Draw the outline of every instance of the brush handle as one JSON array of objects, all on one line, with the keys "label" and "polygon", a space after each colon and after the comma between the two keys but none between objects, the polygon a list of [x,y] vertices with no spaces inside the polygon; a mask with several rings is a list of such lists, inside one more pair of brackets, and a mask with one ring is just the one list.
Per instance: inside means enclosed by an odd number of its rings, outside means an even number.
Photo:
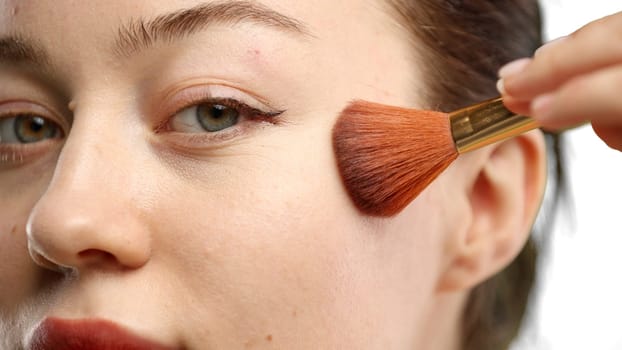
[{"label": "brush handle", "polygon": [[452,112],[449,115],[452,133],[457,150],[459,154],[474,150],[507,138],[513,137],[538,127],[536,122],[532,118],[516,114],[505,108],[501,98],[496,98]]}]

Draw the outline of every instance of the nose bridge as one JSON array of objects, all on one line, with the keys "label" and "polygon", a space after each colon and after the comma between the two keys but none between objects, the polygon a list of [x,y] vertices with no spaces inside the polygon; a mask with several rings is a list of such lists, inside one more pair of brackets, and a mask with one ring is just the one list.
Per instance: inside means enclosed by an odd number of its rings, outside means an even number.
[{"label": "nose bridge", "polygon": [[97,106],[92,107],[76,109],[72,129],[68,136],[56,166],[53,183],[50,185],[50,189],[71,187],[74,191],[90,191],[95,184],[111,189],[116,186],[124,187],[131,179],[122,173],[131,162],[132,152],[131,142],[125,134],[124,125],[118,112],[112,110],[108,112]]},{"label": "nose bridge", "polygon": [[135,268],[143,265],[149,257],[149,233],[141,221],[143,217],[133,195],[135,175],[131,172],[136,160],[131,143],[140,141],[127,138],[128,131],[123,128],[121,117],[96,106],[89,108],[83,107],[75,110],[74,124],[58,159],[54,175],[47,189],[31,213],[28,225],[29,246],[34,257],[42,257],[58,265],[80,268],[102,264]]}]

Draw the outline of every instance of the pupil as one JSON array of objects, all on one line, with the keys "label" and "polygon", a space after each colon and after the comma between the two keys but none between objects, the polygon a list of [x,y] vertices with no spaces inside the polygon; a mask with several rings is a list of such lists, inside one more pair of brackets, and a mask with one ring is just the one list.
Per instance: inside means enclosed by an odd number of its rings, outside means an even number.
[{"label": "pupil", "polygon": [[43,128],[45,124],[45,122],[42,118],[38,117],[36,117],[31,120],[30,125],[31,130],[35,133],[39,133]]},{"label": "pupil", "polygon": [[215,119],[221,119],[225,113],[227,107],[220,105],[214,105],[212,108],[212,117]]}]

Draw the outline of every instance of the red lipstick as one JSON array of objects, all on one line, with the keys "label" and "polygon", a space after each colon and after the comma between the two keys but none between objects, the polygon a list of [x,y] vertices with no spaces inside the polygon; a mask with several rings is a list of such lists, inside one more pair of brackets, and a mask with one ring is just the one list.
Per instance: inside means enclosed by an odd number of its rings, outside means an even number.
[{"label": "red lipstick", "polygon": [[47,318],[35,329],[29,345],[28,350],[180,350],[175,348],[169,347],[140,337],[114,323],[109,321],[93,319],[79,320],[70,320],[54,318]]}]

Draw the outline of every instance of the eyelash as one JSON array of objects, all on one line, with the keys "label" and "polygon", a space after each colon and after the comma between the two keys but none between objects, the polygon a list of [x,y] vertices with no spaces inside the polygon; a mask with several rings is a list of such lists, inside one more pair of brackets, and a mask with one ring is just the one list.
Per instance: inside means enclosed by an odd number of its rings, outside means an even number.
[{"label": "eyelash", "polygon": [[[198,149],[198,145],[217,144],[232,139],[246,131],[248,121],[257,122],[267,122],[271,124],[279,124],[282,120],[278,116],[285,112],[284,110],[267,111],[254,107],[235,98],[226,98],[206,96],[205,92],[191,92],[181,93],[175,105],[180,106],[171,113],[153,131],[158,134],[170,134],[170,140],[175,144]],[[191,108],[197,108],[204,104],[219,105],[236,110],[239,114],[240,120],[230,127],[214,132],[207,131],[198,133],[180,132],[171,129],[171,121],[180,113]],[[47,117],[45,113],[35,111],[22,110],[18,111],[10,111],[0,115],[0,122],[7,119],[25,115],[37,116],[54,125],[58,130],[59,136],[27,144],[13,143],[0,143],[0,167],[23,164],[46,152],[53,142],[64,139],[66,134],[63,127],[52,118]]]},{"label": "eyelash", "polygon": [[30,143],[2,143],[0,139],[0,169],[13,166],[18,166],[32,160],[32,159],[42,155],[48,151],[52,145],[65,137],[65,132],[62,126],[52,118],[44,116],[40,112],[26,111],[10,111],[0,115],[0,123],[13,118],[17,118],[21,116],[36,116],[44,119],[47,123],[51,123],[56,129],[57,134],[53,137]]},{"label": "eyelash", "polygon": [[19,165],[23,164],[44,153],[49,150],[51,140],[47,140],[31,144],[0,144],[0,168],[1,170],[4,166]]},{"label": "eyelash", "polygon": [[154,130],[157,132],[171,132],[170,127],[171,119],[175,117],[178,114],[187,109],[200,106],[204,104],[220,105],[240,111],[240,115],[252,120],[269,122],[275,124],[279,122],[275,117],[277,117],[285,111],[266,112],[251,106],[233,98],[207,98],[201,100],[188,103],[186,106],[178,109],[173,113],[162,123]]},{"label": "eyelash", "polygon": [[[173,105],[180,106],[174,109],[172,113],[166,113],[167,117],[153,130],[158,134],[169,134],[175,138],[169,138],[173,143],[184,146],[191,147],[197,147],[197,145],[216,144],[227,141],[245,132],[246,127],[250,126],[245,122],[267,122],[271,124],[279,124],[283,121],[278,117],[286,111],[282,110],[267,111],[254,107],[235,98],[209,96],[203,91],[196,92],[191,90],[182,94]],[[234,109],[239,112],[240,119],[237,123],[230,127],[216,132],[206,132],[197,133],[179,132],[171,129],[171,124],[173,119],[180,113],[191,108],[197,108],[204,104],[213,105],[221,105],[228,108]]]}]

